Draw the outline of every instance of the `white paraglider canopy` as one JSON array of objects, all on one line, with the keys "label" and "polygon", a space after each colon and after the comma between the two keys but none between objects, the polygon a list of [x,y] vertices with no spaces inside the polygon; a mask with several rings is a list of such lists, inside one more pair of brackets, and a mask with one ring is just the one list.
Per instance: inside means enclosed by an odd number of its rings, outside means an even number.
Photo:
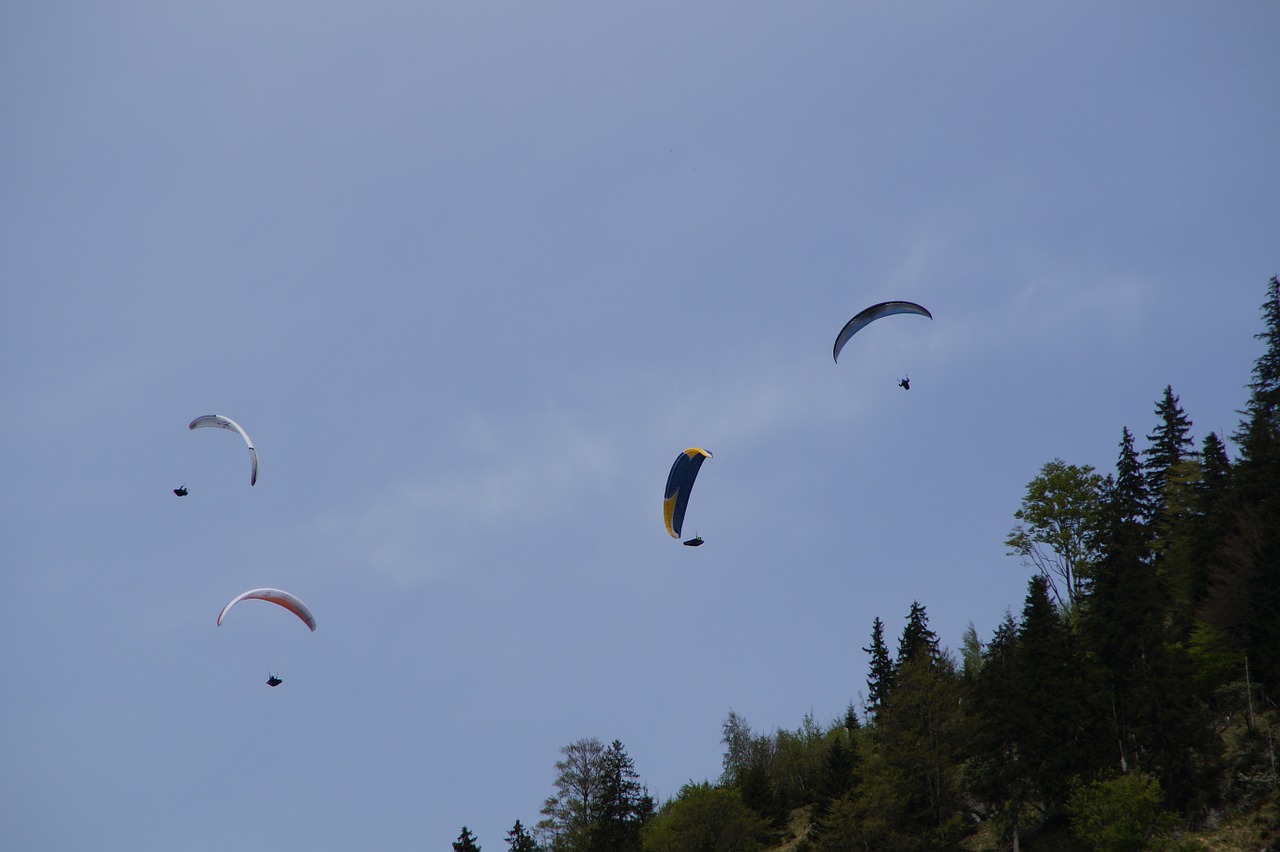
[{"label": "white paraglider canopy", "polygon": [[258,457],[252,441],[246,432],[237,422],[223,415],[214,414],[197,417],[189,424],[189,429],[193,430],[204,427],[217,427],[238,433],[244,440],[248,448],[251,459],[251,486],[255,485],[258,469]]},{"label": "white paraglider canopy", "polygon": [[290,611],[306,624],[311,631],[316,631],[316,621],[309,607],[297,597],[290,593],[279,589],[269,588],[259,588],[243,592],[235,597],[222,609],[217,618],[217,625],[220,626],[228,612],[237,604],[245,600],[261,600],[276,604]]}]

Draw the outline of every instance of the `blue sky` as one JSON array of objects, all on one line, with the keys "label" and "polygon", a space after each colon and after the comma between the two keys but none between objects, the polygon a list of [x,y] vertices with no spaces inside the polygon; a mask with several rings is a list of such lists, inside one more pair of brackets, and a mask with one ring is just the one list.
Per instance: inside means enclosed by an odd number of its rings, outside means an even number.
[{"label": "blue sky", "polygon": [[[1051,458],[1110,469],[1124,425],[1144,437],[1166,383],[1179,394],[1197,438],[1234,430],[1255,356],[1266,281],[1280,270],[1280,95],[1273,58],[1280,10],[1274,3],[990,3],[442,3],[6,4],[0,11],[0,355],[4,616],[0,621],[0,845],[16,849],[446,849],[465,823],[493,850],[516,819],[536,823],[560,747],[581,738],[621,739],[656,796],[720,773],[720,724],[731,707],[761,731],[836,718],[865,686],[865,644],[876,615],[895,637],[914,599],[953,649],[970,621],[984,639],[1023,598],[1029,573],[1002,546],[1027,481]],[[682,548],[663,532],[660,493],[675,453],[693,444],[710,448],[685,523],[707,546]],[[860,333],[833,365],[830,345],[846,319],[871,303],[901,297],[928,305],[935,320],[893,316]],[[219,608],[251,586],[285,587],[310,603],[319,623],[314,635],[277,608],[248,601],[215,628]],[[262,465],[255,488],[238,437],[185,424],[209,412],[235,417],[255,439]]]}]

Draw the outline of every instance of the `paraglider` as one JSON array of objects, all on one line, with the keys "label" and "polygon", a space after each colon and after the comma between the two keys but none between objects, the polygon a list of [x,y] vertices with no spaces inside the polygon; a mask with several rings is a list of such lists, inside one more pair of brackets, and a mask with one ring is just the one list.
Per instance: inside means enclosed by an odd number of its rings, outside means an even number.
[{"label": "paraglider", "polygon": [[705,542],[700,535],[697,535],[693,538],[682,542],[683,545],[693,547],[701,546]]},{"label": "paraglider", "polygon": [[[663,504],[664,519],[667,531],[672,538],[679,538],[691,490],[703,461],[707,458],[712,458],[712,453],[701,448],[692,447],[684,450],[677,457],[670,471],[666,485]],[[700,536],[683,543],[690,546],[698,546],[702,541]]]},{"label": "paraglider", "polygon": [[204,427],[217,427],[238,433],[244,440],[248,448],[251,459],[251,486],[255,485],[258,469],[258,457],[252,441],[242,427],[233,420],[222,415],[213,414],[198,417],[189,423],[189,429],[193,430]]},{"label": "paraglider", "polygon": [[179,497],[185,497],[190,493],[184,484],[178,488],[172,490],[174,494]]},{"label": "paraglider", "polygon": [[[932,314],[921,305],[907,301],[887,301],[868,307],[854,316],[841,330],[836,339],[833,349],[833,358],[838,364],[838,358],[846,343],[859,331],[874,321],[894,314],[913,314],[932,319]],[[904,379],[899,385],[907,389],[909,382]]]},{"label": "paraglider", "polygon": [[278,605],[293,613],[314,633],[316,626],[316,621],[309,607],[298,598],[290,593],[279,589],[269,588],[258,588],[241,593],[228,602],[219,613],[216,623],[219,627],[230,610],[240,602],[246,600],[261,600]]},{"label": "paraglider", "polygon": [[904,377],[903,379],[899,380],[898,385],[905,390],[910,390],[910,382],[909,377]]},{"label": "paraglider", "polygon": [[[269,588],[259,588],[246,591],[235,597],[223,607],[217,618],[217,625],[221,626],[223,620],[231,609],[243,600],[260,600],[275,604],[293,613],[314,633],[316,626],[316,621],[309,607],[298,598],[290,593],[279,589]],[[279,685],[284,681],[272,672],[266,682],[271,688]]]}]

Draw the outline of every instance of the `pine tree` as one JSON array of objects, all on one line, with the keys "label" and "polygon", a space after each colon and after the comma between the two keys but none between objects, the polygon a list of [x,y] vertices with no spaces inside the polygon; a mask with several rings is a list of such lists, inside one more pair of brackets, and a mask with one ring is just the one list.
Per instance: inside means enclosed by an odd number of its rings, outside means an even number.
[{"label": "pine tree", "polygon": [[1244,491],[1248,497],[1260,496],[1264,498],[1275,494],[1280,462],[1280,278],[1274,277],[1269,281],[1268,296],[1262,307],[1265,329],[1254,336],[1265,343],[1266,349],[1255,362],[1249,387],[1250,395],[1241,424],[1233,437],[1240,449],[1240,469],[1244,476]]},{"label": "pine tree", "polygon": [[900,638],[894,668],[899,669],[905,664],[917,659],[936,659],[939,654],[939,641],[937,635],[929,628],[926,610],[918,601],[913,601],[908,616],[907,623]]},{"label": "pine tree", "polygon": [[1275,616],[1280,610],[1280,278],[1273,277],[1269,283],[1267,300],[1262,307],[1264,330],[1255,336],[1265,343],[1265,350],[1254,364],[1249,398],[1241,425],[1234,436],[1241,453],[1232,471],[1234,499],[1231,526],[1219,555],[1241,583],[1247,609],[1242,624],[1246,650],[1257,677],[1272,691],[1280,692],[1280,619]]},{"label": "pine tree", "polygon": [[1155,410],[1159,420],[1156,430],[1147,437],[1150,444],[1143,452],[1145,459],[1143,463],[1146,492],[1150,497],[1148,522],[1157,523],[1163,511],[1165,499],[1164,492],[1171,471],[1194,451],[1194,442],[1190,436],[1191,422],[1181,407],[1179,397],[1173,393],[1171,385],[1167,385],[1162,397]]},{"label": "pine tree", "polygon": [[867,682],[868,692],[868,709],[873,713],[881,706],[893,690],[894,676],[894,665],[887,648],[884,637],[884,625],[878,616],[873,619],[871,645],[862,649],[871,656]]},{"label": "pine tree", "polygon": [[538,852],[538,846],[532,835],[527,832],[518,818],[513,827],[507,834],[505,838],[508,844],[508,852]]},{"label": "pine tree", "polygon": [[1019,622],[1016,650],[1021,686],[1018,691],[1029,725],[1021,744],[1028,769],[1028,794],[1035,797],[1047,820],[1059,818],[1069,793],[1069,779],[1088,775],[1111,757],[1101,720],[1107,717],[1106,709],[1098,701],[1099,690],[1075,634],[1051,600],[1042,576],[1031,579]]},{"label": "pine tree", "polygon": [[1170,597],[1166,583],[1154,569],[1150,546],[1150,531],[1144,522],[1147,495],[1131,433],[1124,429],[1115,479],[1109,490],[1107,508],[1108,525],[1100,548],[1103,554],[1095,572],[1094,588],[1087,602],[1085,625],[1112,701],[1114,731],[1120,754],[1122,771],[1141,769],[1154,773],[1171,800],[1182,807],[1198,793],[1213,752],[1206,720],[1194,696],[1190,659],[1168,619]]},{"label": "pine tree", "polygon": [[619,740],[614,740],[603,754],[602,763],[599,815],[592,832],[591,848],[600,852],[625,852],[640,849],[640,838],[642,826],[655,814],[655,803],[639,780],[632,760]]},{"label": "pine tree", "polygon": [[464,825],[457,841],[453,842],[452,845],[454,852],[480,852],[480,847],[476,842],[474,835],[472,835],[468,827]]},{"label": "pine tree", "polygon": [[[1030,783],[1026,741],[1032,726],[1024,693],[1026,679],[1020,671],[1020,656],[1017,652],[1017,625],[1007,611],[1005,617],[982,653],[982,665],[965,668],[969,686],[967,696],[969,707],[966,723],[966,746],[969,759],[966,764],[966,785],[969,792],[986,805],[988,813],[1006,828],[1008,841],[1016,851],[1020,843],[1020,815],[1028,798]],[[1035,580],[1044,586],[1045,578],[1037,576]]]},{"label": "pine tree", "polygon": [[872,756],[861,789],[864,800],[873,803],[880,817],[891,813],[897,839],[880,839],[875,847],[952,848],[965,829],[960,784],[963,749],[961,682],[954,661],[938,648],[922,606],[912,606],[917,616],[904,632],[917,638],[906,641],[904,660],[896,666],[894,690],[877,712],[871,729]]}]

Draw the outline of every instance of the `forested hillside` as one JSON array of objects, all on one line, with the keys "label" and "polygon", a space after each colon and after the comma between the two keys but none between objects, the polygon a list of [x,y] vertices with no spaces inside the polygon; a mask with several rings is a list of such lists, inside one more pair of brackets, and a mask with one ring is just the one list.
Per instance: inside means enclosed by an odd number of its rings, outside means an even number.
[{"label": "forested hillside", "polygon": [[[660,807],[648,794],[623,743],[584,739],[562,748],[555,790],[530,829],[517,821],[505,839],[484,839],[495,847],[526,852],[748,850],[1075,849],[1269,849],[1280,843],[1276,756],[1280,735],[1280,334],[1280,280],[1271,278],[1262,308],[1262,353],[1255,363],[1234,433],[1194,435],[1194,421],[1171,386],[1156,390],[1152,420],[1136,431],[1118,424],[1115,468],[1106,472],[1054,457],[1027,486],[1005,544],[1030,572],[1027,590],[990,637],[969,630],[958,652],[943,648],[929,624],[926,600],[911,603],[900,633],[876,617],[867,632],[868,676],[861,704],[826,724],[807,716],[793,730],[756,731],[733,709],[722,723],[723,771],[715,782],[692,782]],[[479,849],[480,843],[465,827],[453,849]]]}]

